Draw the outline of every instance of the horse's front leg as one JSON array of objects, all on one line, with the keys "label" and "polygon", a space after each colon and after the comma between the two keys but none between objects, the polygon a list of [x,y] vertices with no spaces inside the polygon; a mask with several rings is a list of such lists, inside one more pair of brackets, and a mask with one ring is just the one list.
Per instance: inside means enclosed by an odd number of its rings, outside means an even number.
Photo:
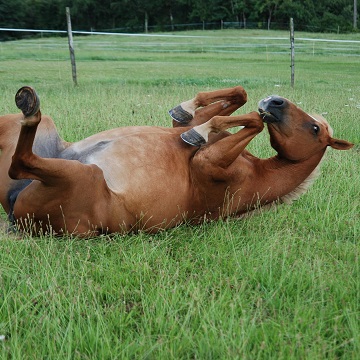
[{"label": "horse's front leg", "polygon": [[200,92],[193,98],[187,101],[182,102],[182,103],[169,111],[169,113],[173,119],[173,127],[195,126],[204,123],[216,115],[226,116],[231,114],[247,102],[247,94],[243,87],[237,85],[236,87],[230,88],[207,92]]},{"label": "horse's front leg", "polygon": [[[256,111],[251,113],[237,116],[216,116],[205,123],[194,127],[181,135],[183,140],[192,146],[198,146],[203,145],[195,155],[193,161],[194,166],[200,168],[202,173],[208,173],[213,179],[222,180],[227,176],[227,170],[232,163],[236,160],[253,138],[263,130],[264,126],[262,119]],[[224,133],[223,131],[229,128],[243,125],[244,128],[234,134]],[[208,141],[209,133],[219,133],[214,138]]]}]

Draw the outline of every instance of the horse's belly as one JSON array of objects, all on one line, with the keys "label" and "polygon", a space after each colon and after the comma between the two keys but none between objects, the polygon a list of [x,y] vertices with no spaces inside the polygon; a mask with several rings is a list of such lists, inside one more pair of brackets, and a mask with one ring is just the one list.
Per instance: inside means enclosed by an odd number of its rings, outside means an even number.
[{"label": "horse's belly", "polygon": [[125,208],[136,218],[140,228],[148,229],[153,227],[157,228],[169,228],[178,225],[186,218],[191,210],[191,200],[193,191],[187,176],[183,176],[172,172],[168,172],[162,169],[155,169],[143,167],[129,170],[122,168],[117,177],[110,176],[104,171],[106,181],[109,187],[116,193],[120,194],[124,201]]},{"label": "horse's belly", "polygon": [[191,211],[190,206],[190,191],[187,186],[174,183],[170,184],[169,182],[153,184],[155,183],[146,182],[139,186],[130,186],[123,194],[126,208],[131,214],[137,218],[141,226],[148,228],[154,227],[165,228],[175,227],[186,219]]},{"label": "horse's belly", "polygon": [[103,171],[105,180],[111,191],[120,195],[127,210],[135,217],[141,226],[151,227],[160,224],[165,228],[173,226],[181,222],[185,214],[191,212],[191,199],[193,195],[193,186],[191,180],[190,164],[195,148],[184,145],[178,134],[174,134],[172,130],[152,129],[151,132],[139,132],[135,135],[131,133],[112,140],[97,151],[89,152],[85,162],[95,164]]}]

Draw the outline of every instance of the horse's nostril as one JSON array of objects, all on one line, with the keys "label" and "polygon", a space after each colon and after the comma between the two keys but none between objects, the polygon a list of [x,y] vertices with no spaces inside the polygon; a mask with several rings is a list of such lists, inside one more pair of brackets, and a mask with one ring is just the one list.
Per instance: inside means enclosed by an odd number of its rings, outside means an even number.
[{"label": "horse's nostril", "polygon": [[284,106],[285,102],[283,98],[277,97],[279,98],[272,98],[270,102],[271,105],[273,106],[280,107]]}]

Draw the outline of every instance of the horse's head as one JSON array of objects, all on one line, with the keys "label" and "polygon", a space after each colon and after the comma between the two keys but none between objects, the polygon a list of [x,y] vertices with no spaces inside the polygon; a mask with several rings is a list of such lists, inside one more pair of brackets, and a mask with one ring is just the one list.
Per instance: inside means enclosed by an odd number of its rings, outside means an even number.
[{"label": "horse's head", "polygon": [[345,150],[349,149],[354,145],[348,141],[337,139],[332,137],[332,129],[326,120],[320,116],[312,116],[306,113],[287,99],[273,95],[264,99],[259,102],[259,113],[265,123],[267,123],[272,147],[278,152],[279,156],[286,158],[293,161],[299,161],[307,159],[318,153],[323,153],[328,146],[340,150]]}]

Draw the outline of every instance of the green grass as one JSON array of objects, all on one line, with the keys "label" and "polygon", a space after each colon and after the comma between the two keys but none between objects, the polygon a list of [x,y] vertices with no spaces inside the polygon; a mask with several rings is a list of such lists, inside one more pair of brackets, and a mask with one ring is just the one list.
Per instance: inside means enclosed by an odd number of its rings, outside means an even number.
[{"label": "green grass", "polygon": [[[359,249],[360,227],[360,121],[360,76],[357,56],[321,55],[298,51],[296,61],[296,89],[289,87],[290,73],[289,54],[246,50],[233,53],[183,51],[176,53],[160,50],[170,43],[185,42],[183,38],[150,40],[145,51],[133,48],[134,38],[90,37],[75,38],[79,87],[73,88],[66,39],[50,38],[2,43],[0,49],[0,113],[16,112],[14,93],[23,85],[33,85],[40,94],[43,112],[53,117],[65,140],[73,141],[111,127],[135,124],[170,126],[167,110],[181,101],[192,97],[196,92],[241,84],[248,90],[249,101],[240,112],[255,110],[259,99],[273,93],[288,97],[309,112],[324,113],[335,131],[335,135],[356,143],[354,150],[344,152],[329,150],[322,166],[322,174],[309,191],[291,206],[283,206],[247,219],[208,223],[197,227],[185,225],[156,235],[106,236],[88,240],[61,238],[17,238],[2,231],[0,238],[0,332],[6,338],[0,341],[0,354],[3,359],[185,359],[358,359],[360,355],[360,281]],[[263,157],[273,154],[266,130],[249,145],[252,152]],[[184,33],[212,35],[202,40],[209,50],[223,38],[234,38],[244,33],[235,31]],[[288,36],[284,33],[246,32],[250,36]],[[357,41],[358,33],[347,37]],[[200,40],[192,39],[196,48]]]}]

